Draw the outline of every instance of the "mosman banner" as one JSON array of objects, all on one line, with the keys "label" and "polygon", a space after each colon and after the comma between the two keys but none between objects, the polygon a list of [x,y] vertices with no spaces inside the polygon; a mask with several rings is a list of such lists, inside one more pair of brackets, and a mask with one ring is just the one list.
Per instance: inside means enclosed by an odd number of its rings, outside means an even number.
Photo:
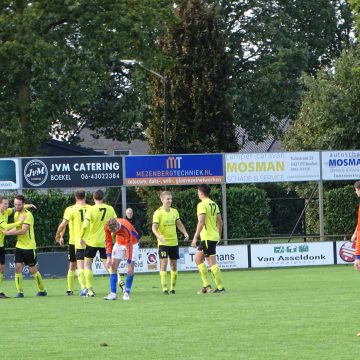
[{"label": "mosman banner", "polygon": [[17,159],[10,158],[6,159],[1,157],[0,162],[0,190],[13,190],[18,189],[20,188],[19,177],[19,160]]},{"label": "mosman banner", "polygon": [[125,184],[128,186],[152,186],[175,185],[192,185],[204,183],[211,184],[220,184],[224,182],[222,159],[222,154],[200,154],[184,155],[179,154],[175,155],[134,156],[125,156]]},{"label": "mosman banner", "polygon": [[333,242],[309,242],[305,243],[258,244],[251,245],[251,266],[254,268],[277,267],[302,266],[319,265],[327,265],[334,264],[334,259]]},{"label": "mosman banner", "polygon": [[320,180],[320,167],[319,152],[291,152],[287,153],[245,153],[225,154],[226,183],[257,183],[280,182],[315,181]]},{"label": "mosman banner", "polygon": [[78,157],[52,157],[22,158],[22,166],[23,188],[63,188],[86,187],[112,187],[121,186],[123,182],[122,169],[122,158],[117,156],[91,156],[89,157],[82,156]]},{"label": "mosman banner", "polygon": [[356,150],[349,150],[347,151],[326,151],[322,152],[322,176],[323,180],[356,180],[360,179],[360,151]]}]

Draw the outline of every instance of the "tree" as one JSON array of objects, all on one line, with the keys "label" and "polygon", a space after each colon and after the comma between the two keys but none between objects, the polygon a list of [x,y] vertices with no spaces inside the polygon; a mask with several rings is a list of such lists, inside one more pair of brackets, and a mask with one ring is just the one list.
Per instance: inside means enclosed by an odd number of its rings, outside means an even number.
[{"label": "tree", "polygon": [[[216,6],[210,6],[201,0],[183,0],[175,9],[176,20],[169,25],[167,35],[159,39],[159,46],[161,50],[170,60],[172,67],[165,71],[164,75],[168,81],[168,141],[167,148],[169,153],[192,153],[236,151],[238,147],[235,137],[235,130],[229,91],[232,63],[231,58],[226,50],[225,35],[219,27],[219,15]],[[159,79],[154,78],[154,100],[150,106],[149,126],[147,132],[149,143],[154,153],[163,153],[163,125],[164,89]]]},{"label": "tree", "polygon": [[41,1],[18,0],[0,2],[0,115],[1,156],[19,156],[36,154],[41,143],[48,139],[51,132],[61,138],[77,131],[79,127],[86,126],[99,132],[120,140],[127,140],[140,136],[143,130],[138,121],[138,116],[125,110],[130,102],[134,108],[141,106],[136,93],[129,89],[127,74],[113,67],[116,59],[137,57],[139,53],[145,58],[151,58],[155,56],[154,42],[163,27],[163,23],[170,12],[172,2],[167,0],[83,0]]},{"label": "tree", "polygon": [[353,28],[352,14],[346,0],[331,1],[327,0],[314,1],[310,0],[295,1],[291,0],[225,0],[221,1],[223,25],[229,35],[227,44],[230,52],[234,59],[234,79],[233,84],[235,122],[247,130],[250,140],[261,141],[269,135],[277,135],[280,123],[284,117],[294,118],[299,110],[303,90],[300,78],[303,72],[314,75],[322,65],[328,66],[351,41],[351,32]]},{"label": "tree", "polygon": [[317,73],[317,78],[305,76],[304,81],[307,91],[304,96],[299,114],[295,121],[291,130],[286,133],[285,140],[285,145],[288,150],[310,150],[319,149],[323,150],[342,149],[352,149],[360,147],[360,130],[359,128],[360,118],[360,49],[357,45],[343,52],[340,58],[336,60],[333,68],[324,69]]}]

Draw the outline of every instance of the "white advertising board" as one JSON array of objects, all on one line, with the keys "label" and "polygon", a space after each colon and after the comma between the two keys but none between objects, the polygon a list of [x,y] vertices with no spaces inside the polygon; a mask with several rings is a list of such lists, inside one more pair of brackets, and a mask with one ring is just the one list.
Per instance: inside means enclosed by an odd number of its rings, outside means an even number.
[{"label": "white advertising board", "polygon": [[323,180],[358,180],[360,177],[360,151],[356,150],[349,150],[347,151],[326,151],[322,152],[322,176]]},{"label": "white advertising board", "polygon": [[226,183],[256,183],[279,182],[314,181],[320,180],[320,161],[319,152],[290,152],[286,153],[243,153],[225,154]]},{"label": "white advertising board", "polygon": [[350,264],[354,262],[355,258],[355,252],[356,244],[355,242],[347,241],[337,241],[336,244],[336,248],[337,264]]},{"label": "white advertising board", "polygon": [[[247,245],[235,245],[231,246],[217,246],[217,260],[221,269],[229,269],[248,268],[248,254]],[[147,249],[140,249],[138,261],[135,262],[135,273],[159,272],[159,261],[157,248],[149,248]],[[180,258],[177,263],[178,267],[178,271],[189,271],[198,269],[194,261],[195,249],[190,247],[180,247],[179,252]],[[107,274],[98,253],[94,259],[92,268],[95,275],[103,275]],[[121,273],[125,273],[126,262],[122,261],[119,267]]]},{"label": "white advertising board", "polygon": [[334,264],[333,242],[308,242],[306,243],[259,244],[251,245],[251,266],[254,268],[279,267],[299,266],[320,265],[327,265]]}]

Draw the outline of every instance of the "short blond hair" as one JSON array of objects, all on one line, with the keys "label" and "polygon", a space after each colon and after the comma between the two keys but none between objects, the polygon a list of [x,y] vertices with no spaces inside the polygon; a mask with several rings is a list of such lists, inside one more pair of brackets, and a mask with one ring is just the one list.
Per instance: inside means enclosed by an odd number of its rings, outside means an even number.
[{"label": "short blond hair", "polygon": [[160,193],[160,198],[162,201],[164,197],[167,196],[172,196],[171,192],[167,191],[164,191]]},{"label": "short blond hair", "polygon": [[111,232],[117,232],[119,229],[119,224],[121,228],[121,224],[114,218],[110,218],[106,223],[106,224],[108,228]]}]

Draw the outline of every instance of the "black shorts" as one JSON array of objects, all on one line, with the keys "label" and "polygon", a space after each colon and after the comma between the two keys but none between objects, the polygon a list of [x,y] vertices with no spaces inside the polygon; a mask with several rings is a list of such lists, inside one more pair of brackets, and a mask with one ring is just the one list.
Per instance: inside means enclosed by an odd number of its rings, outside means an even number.
[{"label": "black shorts", "polygon": [[69,244],[68,251],[68,261],[71,262],[76,262],[75,249],[75,245],[73,244]]},{"label": "black shorts", "polygon": [[100,257],[102,259],[107,259],[106,250],[105,248],[99,247],[92,247],[87,245],[85,249],[84,256],[84,257],[88,259],[92,259],[95,258],[97,251],[99,251]]},{"label": "black shorts", "polygon": [[84,260],[85,254],[85,249],[76,249],[75,256],[76,256],[76,260]]},{"label": "black shorts", "polygon": [[203,251],[206,257],[213,256],[217,255],[216,254],[216,249],[217,241],[213,241],[207,240],[208,241],[202,240],[198,246],[197,248],[199,251]]},{"label": "black shorts", "polygon": [[173,246],[159,245],[158,250],[159,258],[161,259],[168,258],[169,256],[170,260],[176,260],[180,258],[179,255],[179,246]]},{"label": "black shorts", "polygon": [[1,247],[0,248],[0,264],[3,265],[5,264],[5,247],[3,246]]},{"label": "black shorts", "polygon": [[31,267],[36,265],[37,263],[37,259],[36,250],[34,249],[25,249],[15,248],[15,263],[22,263]]}]

